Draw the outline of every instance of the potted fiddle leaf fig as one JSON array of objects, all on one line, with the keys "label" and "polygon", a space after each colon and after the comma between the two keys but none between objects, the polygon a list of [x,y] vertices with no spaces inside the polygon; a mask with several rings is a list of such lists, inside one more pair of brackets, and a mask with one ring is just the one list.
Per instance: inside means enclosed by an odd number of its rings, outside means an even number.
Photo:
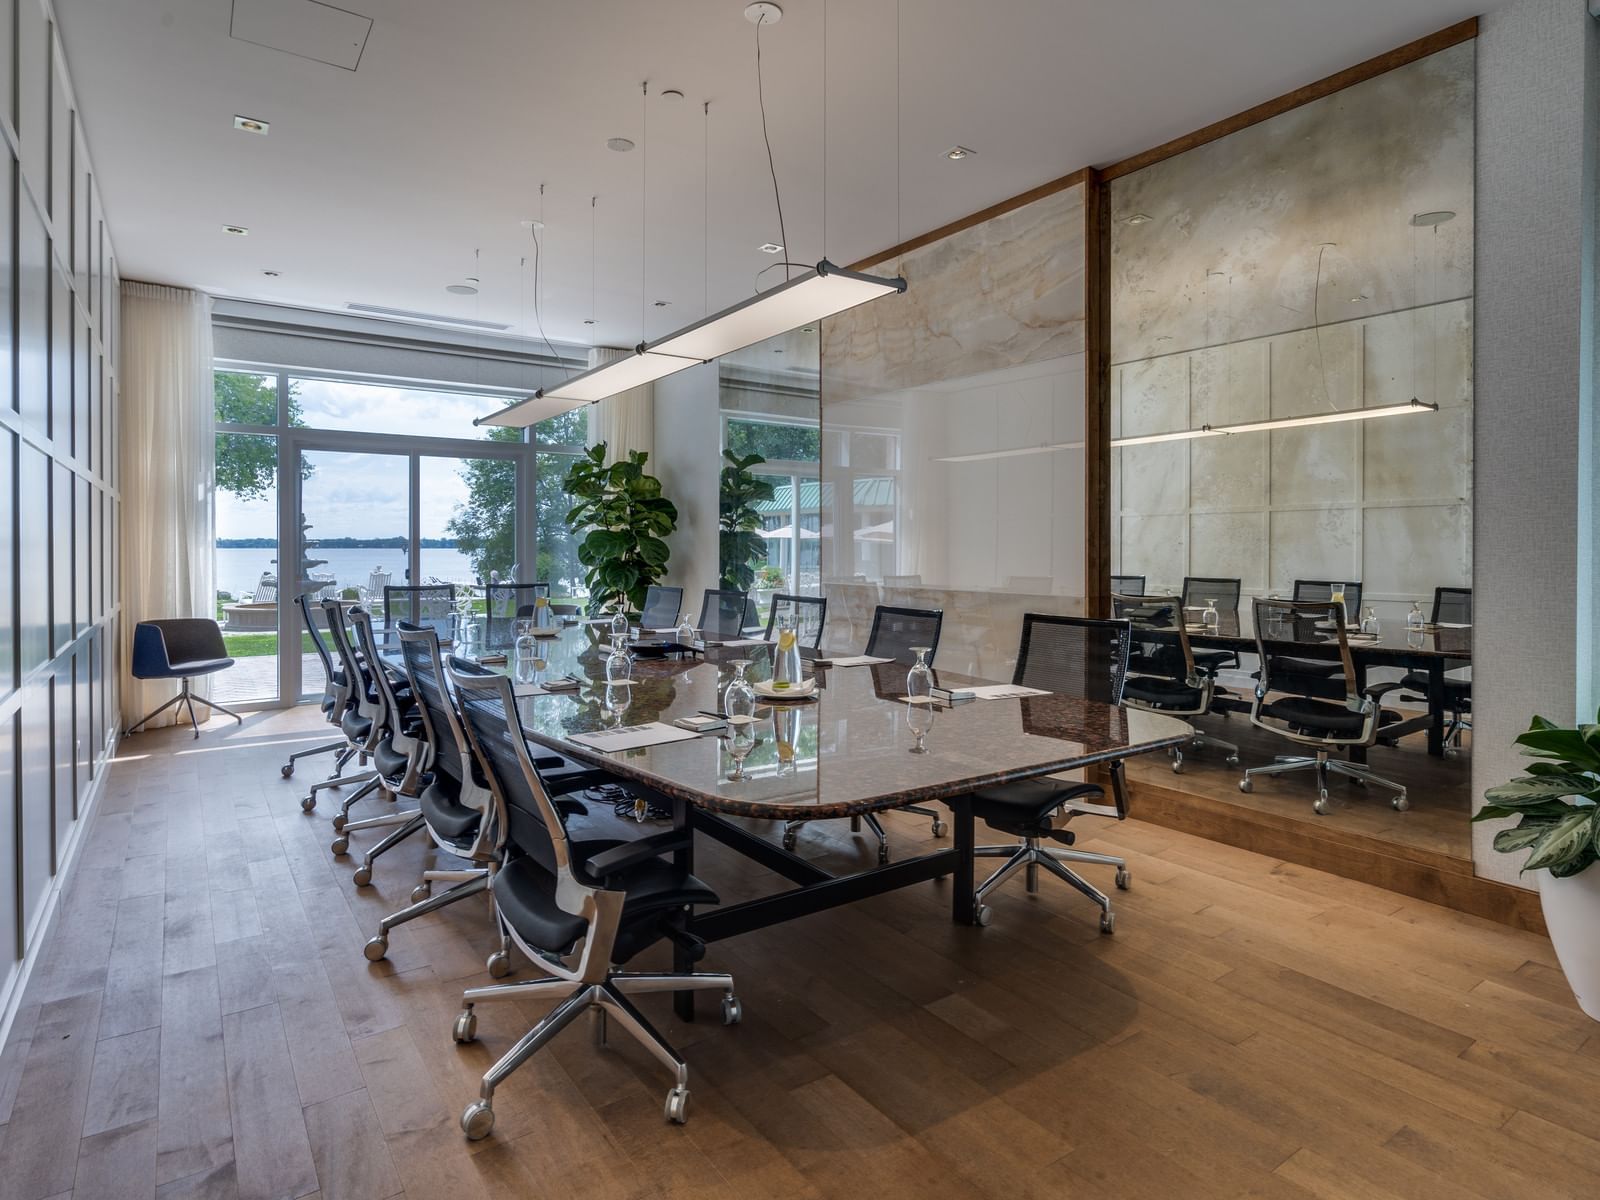
[{"label": "potted fiddle leaf fig", "polygon": [[1531,760],[1522,776],[1485,792],[1486,805],[1472,818],[1476,822],[1515,816],[1517,824],[1494,834],[1494,849],[1506,853],[1527,852],[1522,871],[1539,871],[1541,905],[1555,952],[1581,1009],[1600,1021],[1600,870],[1594,869],[1600,853],[1600,722],[1567,729],[1536,715],[1529,729],[1515,740]]},{"label": "potted fiddle leaf fig", "polygon": [[626,459],[606,465],[606,443],[598,443],[575,461],[563,482],[574,503],[566,515],[569,527],[587,529],[576,557],[584,570],[593,613],[624,605],[636,612],[642,609],[646,589],[664,576],[669,556],[669,545],[664,539],[675,530],[679,512],[663,495],[660,480],[644,471],[649,454],[632,450]]},{"label": "potted fiddle leaf fig", "polygon": [[762,516],[756,504],[773,499],[776,487],[771,480],[755,474],[751,468],[768,460],[756,453],[741,457],[726,449],[723,453],[725,462],[719,480],[720,580],[723,588],[748,593],[755,581],[757,564],[765,563],[767,555],[767,540],[762,532]]}]

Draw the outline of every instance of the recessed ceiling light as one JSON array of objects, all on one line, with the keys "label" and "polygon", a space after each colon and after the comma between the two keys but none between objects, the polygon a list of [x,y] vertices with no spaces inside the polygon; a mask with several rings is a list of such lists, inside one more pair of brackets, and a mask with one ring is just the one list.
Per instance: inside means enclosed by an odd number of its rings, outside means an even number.
[{"label": "recessed ceiling light", "polygon": [[1134,225],[1140,225],[1151,222],[1152,218],[1149,215],[1142,212],[1137,212],[1123,219],[1125,224]]},{"label": "recessed ceiling light", "polygon": [[538,219],[526,219],[519,222],[520,227],[526,229],[536,232],[542,231],[545,227],[545,222]]},{"label": "recessed ceiling light", "polygon": [[781,20],[783,11],[778,4],[767,2],[748,3],[744,9],[744,14],[747,20],[753,24],[776,24]]},{"label": "recessed ceiling light", "polygon": [[612,137],[607,140],[606,144],[608,149],[617,152],[627,152],[635,149],[635,143],[630,139],[623,137]]},{"label": "recessed ceiling light", "polygon": [[267,277],[275,278],[281,275],[281,271],[267,269],[262,271],[262,274]]},{"label": "recessed ceiling light", "polygon": [[227,234],[237,236],[247,236],[249,232],[247,227],[235,225],[224,225],[221,230]]},{"label": "recessed ceiling light", "polygon": [[769,254],[777,254],[783,252],[784,246],[774,243],[769,242],[761,245],[758,248],[761,252]]},{"label": "recessed ceiling light", "polygon": [[268,122],[236,114],[233,119],[233,126],[235,130],[263,135],[268,135],[270,126]]},{"label": "recessed ceiling light", "polygon": [[469,277],[465,282],[456,284],[446,285],[445,290],[449,293],[455,295],[469,296],[478,294],[478,278]]},{"label": "recessed ceiling light", "polygon": [[959,145],[957,145],[945,152],[945,157],[950,160],[955,161],[960,161],[975,156],[975,151],[969,148]]},{"label": "recessed ceiling light", "polygon": [[1414,214],[1409,221],[1412,225],[1418,227],[1436,227],[1455,218],[1456,212],[1448,210],[1438,210]]}]

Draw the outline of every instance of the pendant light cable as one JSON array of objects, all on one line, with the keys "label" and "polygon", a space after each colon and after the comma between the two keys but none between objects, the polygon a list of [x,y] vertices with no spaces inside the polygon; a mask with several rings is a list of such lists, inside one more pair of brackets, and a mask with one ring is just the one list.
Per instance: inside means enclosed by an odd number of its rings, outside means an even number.
[{"label": "pendant light cable", "polygon": [[[759,105],[763,137],[766,150],[780,228],[780,237],[784,250],[788,251],[788,242],[775,163],[768,128],[764,94],[764,81],[762,68],[761,33],[766,17],[764,12],[756,23],[755,50]],[[788,273],[789,262],[779,264],[785,267],[786,280],[790,277]]]},{"label": "pendant light cable", "polygon": [[648,168],[649,141],[648,132],[648,81],[642,81],[641,86],[641,195],[640,208],[641,230],[641,310],[640,343],[648,341],[648,332],[646,327],[648,304],[647,271],[648,249],[647,214]]},{"label": "pendant light cable", "polygon": [[[589,317],[587,324],[592,327],[596,325],[595,314],[596,276],[596,221],[597,195],[591,195],[590,277],[589,300]],[[591,346],[594,340],[591,332]]]},{"label": "pendant light cable", "polygon": [[703,286],[702,309],[703,316],[710,314],[709,305],[709,110],[710,102],[706,100],[703,104],[703,207],[702,234]]},{"label": "pendant light cable", "polygon": [[554,349],[553,345],[546,334],[543,326],[540,300],[542,256],[542,249],[539,232],[543,222],[544,205],[543,200],[545,185],[541,182],[540,189],[539,219],[529,224],[534,254],[533,309],[536,328],[555,366],[564,370],[565,376],[569,379],[573,372],[571,365],[564,362]]}]

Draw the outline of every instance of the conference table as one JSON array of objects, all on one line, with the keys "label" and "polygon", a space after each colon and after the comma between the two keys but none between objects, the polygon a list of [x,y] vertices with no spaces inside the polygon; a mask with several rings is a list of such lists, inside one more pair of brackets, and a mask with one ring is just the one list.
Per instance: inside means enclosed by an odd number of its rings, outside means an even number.
[{"label": "conference table", "polygon": [[[686,919],[687,940],[709,943],[947,875],[952,878],[951,919],[969,925],[978,919],[974,898],[975,826],[969,796],[977,788],[1103,764],[1176,746],[1192,735],[1188,724],[1176,718],[1053,694],[925,707],[912,722],[905,697],[906,667],[893,663],[856,666],[806,665],[818,684],[814,700],[758,707],[758,742],[738,772],[725,738],[716,734],[608,753],[573,739],[582,735],[717,711],[736,659],[747,659],[752,682],[770,678],[771,645],[703,643],[685,649],[669,641],[638,646],[629,685],[604,683],[609,629],[579,624],[545,640],[548,679],[570,674],[584,681],[578,691],[520,697],[517,702],[525,734],[534,742],[653,789],[671,805],[671,829],[692,832],[673,853],[680,864],[693,870],[695,840],[708,837],[771,871],[790,885],[758,898],[696,910]],[[836,875],[759,832],[782,832],[771,823],[853,817],[930,801],[947,805],[952,814],[949,846],[862,870]],[[980,682],[936,670],[936,684]],[[692,993],[677,996],[680,1015],[692,1017]],[[682,970],[692,962],[692,945],[676,949]]]},{"label": "conference table", "polygon": [[[1446,672],[1471,665],[1473,629],[1469,626],[1429,625],[1414,630],[1394,622],[1385,624],[1376,638],[1360,634],[1354,629],[1347,631],[1347,643],[1362,687],[1368,668],[1394,667],[1427,675],[1427,713],[1383,727],[1385,740],[1425,730],[1429,755],[1444,756],[1447,702]],[[1193,648],[1249,654],[1258,653],[1252,609],[1219,612],[1219,624],[1213,632],[1192,625],[1185,628]],[[1338,659],[1338,645],[1335,639],[1321,644],[1267,637],[1268,649],[1305,658]],[[1139,624],[1137,637],[1177,643],[1178,631]],[[1198,623],[1201,610],[1187,610],[1189,617]]]}]

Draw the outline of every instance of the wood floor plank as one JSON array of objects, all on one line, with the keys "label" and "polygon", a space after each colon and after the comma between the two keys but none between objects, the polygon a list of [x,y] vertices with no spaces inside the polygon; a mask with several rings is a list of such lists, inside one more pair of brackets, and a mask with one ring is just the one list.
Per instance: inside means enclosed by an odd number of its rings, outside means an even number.
[{"label": "wood floor plank", "polygon": [[96,1044],[82,1132],[85,1138],[131,1125],[152,1122],[157,1118],[160,1075],[160,1028],[154,1027],[116,1037],[100,1039]]},{"label": "wood floor plank", "polygon": [[112,1037],[161,1025],[164,957],[163,893],[146,893],[119,901],[105,984],[106,1003],[102,1019],[101,1036]]},{"label": "wood floor plank", "polygon": [[360,1087],[360,1079],[354,1054],[321,959],[313,958],[278,964],[273,973],[274,988],[285,1028],[294,1034],[288,1041],[288,1051],[302,1105],[316,1104]]},{"label": "wood floor plank", "polygon": [[142,1121],[113,1128],[82,1138],[76,1158],[76,1172],[72,1194],[74,1200],[152,1200],[156,1194],[157,1120],[153,1117]]},{"label": "wood floor plank", "polygon": [[276,1003],[222,1016],[237,1184],[241,1200],[274,1200],[279,1197],[299,1197],[319,1187],[317,1175],[288,1052],[282,1016]]},{"label": "wood floor plank", "polygon": [[63,1151],[63,1146],[74,1147],[81,1133],[89,1090],[101,1004],[100,992],[90,992],[41,1004],[12,1114],[0,1141],[0,1178],[14,1200],[33,1200],[72,1188],[77,1154]]},{"label": "wood floor plank", "polygon": [[162,995],[157,1181],[161,1184],[231,1164],[233,1153],[226,1064],[216,969],[203,968],[165,976]]},{"label": "wood floor plank", "polygon": [[383,1133],[365,1089],[354,1090],[305,1107],[304,1118],[322,1195],[330,1200],[384,1200],[402,1191]]}]

